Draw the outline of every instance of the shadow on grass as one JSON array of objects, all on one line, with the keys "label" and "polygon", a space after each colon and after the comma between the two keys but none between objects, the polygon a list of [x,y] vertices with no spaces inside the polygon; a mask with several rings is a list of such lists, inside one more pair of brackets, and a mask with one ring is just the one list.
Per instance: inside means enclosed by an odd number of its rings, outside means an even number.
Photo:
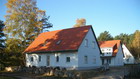
[{"label": "shadow on grass", "polygon": [[[61,77],[51,76],[47,76],[42,78],[43,79],[71,79],[73,78],[67,77]],[[41,79],[41,78],[40,77],[40,79]]]},{"label": "shadow on grass", "polygon": [[19,78],[7,76],[0,76],[0,79],[19,79]]}]

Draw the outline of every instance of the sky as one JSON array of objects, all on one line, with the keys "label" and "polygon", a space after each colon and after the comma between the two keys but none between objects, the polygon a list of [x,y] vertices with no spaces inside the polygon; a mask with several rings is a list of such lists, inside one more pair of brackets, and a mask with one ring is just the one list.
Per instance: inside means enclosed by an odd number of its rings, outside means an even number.
[{"label": "sky", "polygon": [[[121,33],[131,34],[135,32],[136,30],[140,30],[140,0],[37,0],[37,7],[42,10],[45,10],[47,15],[50,16],[49,23],[50,21],[53,25],[53,28],[49,29],[50,31],[68,28],[70,28],[75,24],[77,19],[84,18],[86,19],[86,25],[92,25],[93,28],[96,35],[97,36],[99,36],[100,33],[105,31],[109,31],[109,33],[113,36],[119,35]],[[0,0],[0,19],[4,21],[5,21],[4,15],[6,14],[6,6],[4,5],[6,2],[6,0]]]}]

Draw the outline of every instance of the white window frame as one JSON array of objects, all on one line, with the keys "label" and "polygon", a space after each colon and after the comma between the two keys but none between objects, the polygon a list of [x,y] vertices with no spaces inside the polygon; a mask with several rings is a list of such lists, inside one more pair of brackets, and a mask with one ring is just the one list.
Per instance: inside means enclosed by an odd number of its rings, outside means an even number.
[{"label": "white window frame", "polygon": [[57,64],[59,61],[59,56],[57,54],[56,59]]},{"label": "white window frame", "polygon": [[32,57],[34,56],[30,57],[30,61],[33,62],[34,62],[34,57]]},{"label": "white window frame", "polygon": [[88,56],[86,54],[84,57],[84,63],[87,64],[88,64]]},{"label": "white window frame", "polygon": [[43,57],[39,56],[38,59],[38,60],[40,63],[42,59],[41,58]]},{"label": "white window frame", "polygon": [[94,57],[93,60],[93,64],[96,64],[96,57]]},{"label": "white window frame", "polygon": [[92,41],[92,48],[93,48],[97,47],[95,45],[95,41]]},{"label": "white window frame", "polygon": [[[71,62],[71,58],[69,57],[67,57],[66,58],[66,63],[70,63]],[[69,58],[69,62],[68,59],[68,58]]]},{"label": "white window frame", "polygon": [[88,47],[88,39],[85,39],[85,47]]}]

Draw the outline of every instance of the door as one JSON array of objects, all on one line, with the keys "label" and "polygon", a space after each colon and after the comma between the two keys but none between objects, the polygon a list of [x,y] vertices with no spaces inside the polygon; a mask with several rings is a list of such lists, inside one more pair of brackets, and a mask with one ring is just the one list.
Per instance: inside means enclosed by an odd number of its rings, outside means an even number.
[{"label": "door", "polygon": [[46,64],[48,66],[50,66],[50,56],[47,56],[46,61],[47,61]]},{"label": "door", "polygon": [[104,59],[102,59],[102,65],[104,65]]}]

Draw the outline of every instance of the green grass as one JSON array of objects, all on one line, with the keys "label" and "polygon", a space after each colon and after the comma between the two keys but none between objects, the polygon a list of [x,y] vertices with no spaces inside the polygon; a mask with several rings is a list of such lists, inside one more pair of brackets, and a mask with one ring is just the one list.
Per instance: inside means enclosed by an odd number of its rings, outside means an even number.
[{"label": "green grass", "polygon": [[16,78],[3,76],[0,76],[0,79],[18,79]]},{"label": "green grass", "polygon": [[70,79],[72,78],[66,77],[61,77],[51,76],[47,76],[42,78],[51,79]]}]

